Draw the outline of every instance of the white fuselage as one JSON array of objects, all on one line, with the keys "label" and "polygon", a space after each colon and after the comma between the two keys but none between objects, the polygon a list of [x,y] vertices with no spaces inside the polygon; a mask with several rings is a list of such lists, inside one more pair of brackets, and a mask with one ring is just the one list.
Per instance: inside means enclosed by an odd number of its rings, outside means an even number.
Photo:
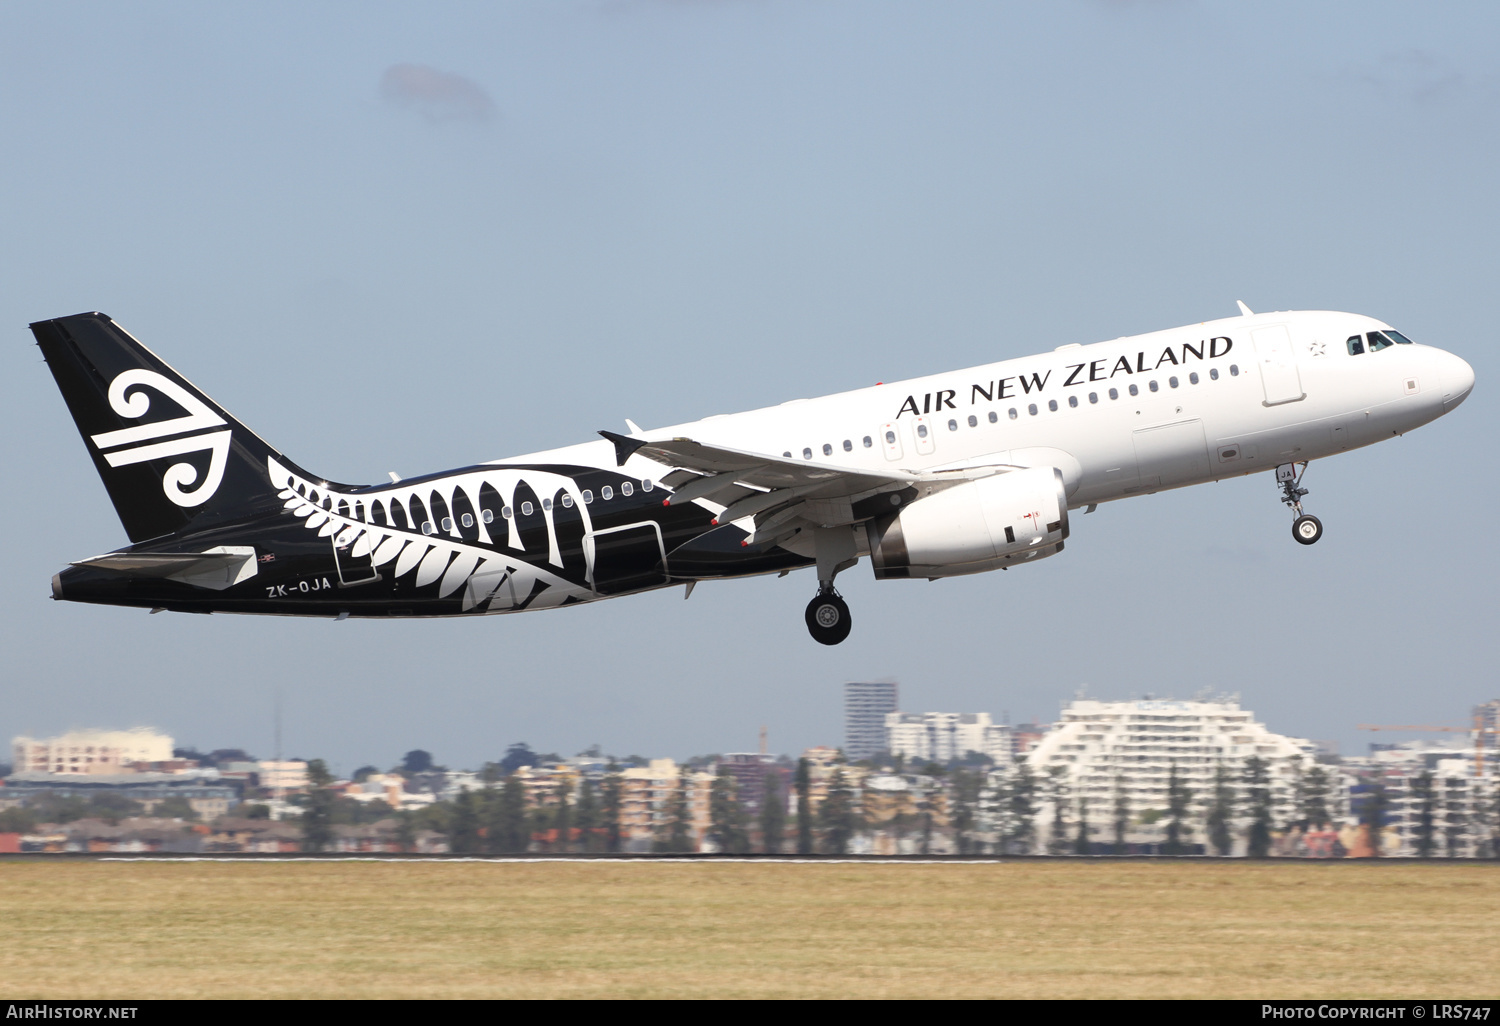
[{"label": "white fuselage", "polygon": [[[795,457],[844,468],[922,471],[991,464],[1058,467],[1063,472],[1070,508],[1270,469],[1278,465],[1315,459],[1389,438],[1434,420],[1461,402],[1473,386],[1473,371],[1465,361],[1440,349],[1414,343],[1352,355],[1345,340],[1390,326],[1363,315],[1317,311],[1242,316],[1088,345],[1067,345],[1052,352],[647,431],[654,438],[683,436],[734,449]],[[610,444],[594,442],[496,462],[563,462],[614,467]],[[646,477],[661,468],[634,456],[623,469]]]}]

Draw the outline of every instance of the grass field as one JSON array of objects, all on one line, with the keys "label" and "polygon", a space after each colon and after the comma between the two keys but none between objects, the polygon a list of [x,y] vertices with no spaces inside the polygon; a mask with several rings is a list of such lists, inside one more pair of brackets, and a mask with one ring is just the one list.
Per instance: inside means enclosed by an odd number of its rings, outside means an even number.
[{"label": "grass field", "polygon": [[82,862],[37,860],[0,863],[0,995],[10,998],[149,997],[1385,997],[1478,998],[1500,996],[1500,865],[1049,862],[989,864],[290,862]]}]

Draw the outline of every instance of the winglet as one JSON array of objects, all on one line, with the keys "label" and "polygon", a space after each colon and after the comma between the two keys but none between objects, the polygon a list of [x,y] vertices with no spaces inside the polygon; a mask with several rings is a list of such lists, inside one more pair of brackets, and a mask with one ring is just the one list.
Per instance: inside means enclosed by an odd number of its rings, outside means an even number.
[{"label": "winglet", "polygon": [[1236,300],[1236,303],[1242,316],[1253,316],[1253,312],[1242,301]]},{"label": "winglet", "polygon": [[599,429],[598,434],[612,443],[616,449],[617,465],[623,467],[624,463],[638,450],[648,443],[643,439],[634,439],[617,433]]}]

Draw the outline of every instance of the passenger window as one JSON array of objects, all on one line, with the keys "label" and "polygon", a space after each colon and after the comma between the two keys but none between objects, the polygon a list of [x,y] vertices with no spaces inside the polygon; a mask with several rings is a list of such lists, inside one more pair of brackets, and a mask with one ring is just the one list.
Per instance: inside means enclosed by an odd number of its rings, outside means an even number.
[{"label": "passenger window", "polygon": [[1030,415],[1035,416],[1038,414],[1038,407],[1034,404],[1029,404],[1028,411]]},{"label": "passenger window", "polygon": [[1229,370],[1231,376],[1238,376],[1239,372],[1237,365],[1231,364]]},{"label": "passenger window", "polygon": [[1218,380],[1219,376],[1218,368],[1210,368],[1210,380]]},{"label": "passenger window", "polygon": [[852,452],[853,446],[852,441],[848,439],[845,439],[842,444],[845,452]]},{"label": "passenger window", "polygon": [[533,514],[534,510],[533,504],[529,501],[524,501],[521,505],[521,513],[525,516],[529,516]]},{"label": "passenger window", "polygon": [[484,509],[481,516],[482,522],[486,524],[489,524],[493,522],[493,511],[489,509]]},{"label": "passenger window", "polygon": [[1192,372],[1189,376],[1190,383],[1194,385],[1198,384],[1200,380],[1197,372]]},{"label": "passenger window", "polygon": [[873,443],[870,436],[864,436],[862,441],[865,448],[871,448]]},{"label": "passenger window", "polygon": [[614,494],[611,486],[606,485],[601,488],[600,493],[602,499],[606,501],[611,500]]},{"label": "passenger window", "polygon": [[1356,334],[1347,339],[1346,344],[1348,352],[1351,356],[1364,354],[1364,347],[1361,335]]},{"label": "passenger window", "polygon": [[654,487],[653,481],[650,479],[643,479],[642,486],[643,491],[648,492],[652,491]]},{"label": "passenger window", "polygon": [[958,422],[954,419],[950,419],[948,422],[948,426],[950,431],[958,431]]},{"label": "passenger window", "polygon": [[471,514],[467,513],[464,513],[461,518],[462,527],[469,528],[474,527],[474,520]]},{"label": "passenger window", "polygon": [[809,460],[811,459],[813,454],[811,448],[804,448],[803,453],[803,458]]},{"label": "passenger window", "polygon": [[1118,390],[1114,388],[1110,388],[1108,391],[1109,398],[1112,400],[1117,400],[1119,396]]},{"label": "passenger window", "polygon": [[822,451],[825,456],[831,456],[833,451],[831,444],[825,443],[822,447]]},{"label": "passenger window", "polygon": [[1149,383],[1149,387],[1150,391],[1155,392],[1159,390],[1158,382],[1155,380],[1151,380]]},{"label": "passenger window", "polygon": [[1089,395],[1089,400],[1091,404],[1097,404],[1098,400],[1098,394],[1095,392],[1090,392]]},{"label": "passenger window", "polygon": [[918,424],[917,429],[917,435],[921,438],[926,438],[928,435],[928,431],[925,424]]},{"label": "passenger window", "polygon": [[450,517],[446,517],[441,519],[441,529],[445,532],[452,532],[454,525],[454,520]]},{"label": "passenger window", "polygon": [[435,531],[433,524],[429,521],[424,521],[421,528],[423,535],[433,535]]},{"label": "passenger window", "polygon": [[541,503],[543,511],[551,511],[553,507],[552,499],[551,498],[543,498]]},{"label": "passenger window", "polygon": [[977,417],[973,415],[969,415],[967,419],[968,425],[973,428],[978,426],[978,422]]},{"label": "passenger window", "polygon": [[571,509],[574,505],[574,500],[571,494],[565,492],[560,500],[564,508],[568,508]]},{"label": "passenger window", "polygon": [[885,434],[885,442],[888,444],[895,444],[896,438],[894,431],[887,430]]},{"label": "passenger window", "polygon": [[1009,414],[1009,418],[1013,420],[1017,419],[1018,415],[1016,408],[1010,408],[1008,412]]},{"label": "passenger window", "polygon": [[1369,352],[1374,353],[1394,345],[1382,332],[1377,331],[1368,333],[1367,338],[1368,340]]},{"label": "passenger window", "polygon": [[1058,409],[1058,404],[1056,400],[1049,400],[1048,407],[1051,412],[1056,412]]},{"label": "passenger window", "polygon": [[511,519],[513,516],[513,510],[511,506],[508,505],[503,507],[501,515],[506,519]]},{"label": "passenger window", "polygon": [[1174,389],[1179,387],[1179,381],[1177,377],[1173,376],[1169,378],[1169,386]]},{"label": "passenger window", "polygon": [[988,414],[988,421],[992,424],[998,423],[998,414],[994,411],[990,411]]},{"label": "passenger window", "polygon": [[791,458],[792,454],[789,450],[783,453],[783,458]]},{"label": "passenger window", "polygon": [[1070,408],[1075,408],[1079,405],[1077,395],[1071,395],[1068,400]]},{"label": "passenger window", "polygon": [[621,495],[628,497],[632,495],[634,490],[633,483],[629,481],[624,481],[621,486]]},{"label": "passenger window", "polygon": [[1397,344],[1413,344],[1411,340],[1403,334],[1394,330],[1386,329],[1383,333]]},{"label": "passenger window", "polygon": [[[581,495],[585,504],[591,504],[594,500],[594,495],[591,489],[583,489]],[[509,516],[508,510],[505,515]]]},{"label": "passenger window", "polygon": [[1138,386],[1132,383],[1129,387],[1128,391],[1131,396],[1138,396],[1139,392]]}]

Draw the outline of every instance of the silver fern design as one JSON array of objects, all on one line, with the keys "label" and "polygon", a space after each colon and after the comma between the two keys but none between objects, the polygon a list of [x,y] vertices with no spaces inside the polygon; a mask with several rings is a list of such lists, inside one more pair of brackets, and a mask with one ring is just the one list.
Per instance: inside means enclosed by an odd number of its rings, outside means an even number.
[{"label": "silver fern design", "polygon": [[[343,585],[350,587],[388,577],[420,589],[436,585],[438,599],[461,598],[461,611],[505,612],[549,607],[596,598],[589,575],[581,582],[565,577],[550,497],[542,511],[547,529],[546,551],[524,560],[516,555],[527,551],[514,516],[500,515],[511,507],[517,491],[525,487],[538,494],[567,494],[569,508],[577,509],[588,526],[588,511],[573,479],[528,468],[524,472],[497,467],[435,481],[347,494],[301,476],[273,458],[266,459],[271,482],[283,487],[278,494],[289,514],[304,519],[303,527],[331,540]],[[440,502],[445,515],[432,512]]]}]

